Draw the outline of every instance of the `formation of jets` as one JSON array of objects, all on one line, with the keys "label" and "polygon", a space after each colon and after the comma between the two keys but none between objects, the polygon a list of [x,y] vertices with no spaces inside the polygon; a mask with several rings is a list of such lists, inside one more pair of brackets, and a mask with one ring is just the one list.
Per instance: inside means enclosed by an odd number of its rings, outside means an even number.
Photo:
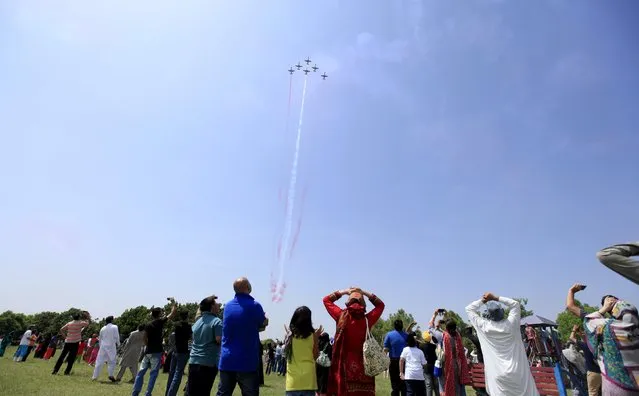
[{"label": "formation of jets", "polygon": [[[287,70],[291,75],[296,71],[295,69],[303,71],[305,75],[309,75],[307,74],[311,72],[311,70],[309,70],[308,65],[310,65],[312,61],[309,56],[308,58],[303,61],[305,62],[307,67],[302,70],[301,70],[303,66],[302,66],[301,62],[299,62],[295,65],[290,67],[291,68]],[[320,68],[315,64],[310,68],[313,72],[317,72]],[[321,76],[324,80],[329,76],[324,72]]]}]

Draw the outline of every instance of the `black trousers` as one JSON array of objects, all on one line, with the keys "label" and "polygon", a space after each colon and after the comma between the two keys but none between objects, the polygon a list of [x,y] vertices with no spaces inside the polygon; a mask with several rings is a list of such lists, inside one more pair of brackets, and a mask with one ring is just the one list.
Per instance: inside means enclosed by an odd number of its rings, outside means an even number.
[{"label": "black trousers", "polygon": [[79,342],[74,343],[65,343],[62,351],[57,361],[53,371],[54,374],[58,373],[58,372],[68,354],[67,367],[64,372],[66,375],[70,374],[78,352]]},{"label": "black trousers", "polygon": [[405,383],[407,391],[407,396],[426,396],[426,390],[425,381],[421,380],[404,380]]},{"label": "black trousers", "polygon": [[189,368],[187,386],[187,394],[190,396],[210,396],[213,385],[218,372],[218,367],[205,366],[196,364],[190,364]]},{"label": "black trousers", "polygon": [[391,396],[397,396],[401,394],[402,396],[406,396],[406,390],[404,382],[400,377],[400,358],[390,358],[389,375],[392,389]]}]

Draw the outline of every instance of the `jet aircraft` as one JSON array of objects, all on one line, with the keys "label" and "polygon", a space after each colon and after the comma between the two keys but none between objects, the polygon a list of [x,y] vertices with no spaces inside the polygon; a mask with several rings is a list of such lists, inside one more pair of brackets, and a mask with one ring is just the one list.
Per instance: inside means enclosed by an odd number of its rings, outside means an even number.
[{"label": "jet aircraft", "polygon": [[302,66],[299,61],[297,65],[294,66],[298,69],[296,70],[300,70],[302,67]]},{"label": "jet aircraft", "polygon": [[311,71],[307,69],[306,69],[303,70],[305,74],[306,75]]},{"label": "jet aircraft", "polygon": [[288,71],[291,75],[293,74],[295,70],[291,67]]},{"label": "jet aircraft", "polygon": [[307,59],[305,61],[307,65],[311,63],[311,61],[310,57],[307,57]]},{"label": "jet aircraft", "polygon": [[316,63],[312,68],[315,73],[319,68],[320,67],[317,67]]},{"label": "jet aircraft", "polygon": [[328,77],[326,73],[322,74],[321,76],[323,79],[324,80]]}]

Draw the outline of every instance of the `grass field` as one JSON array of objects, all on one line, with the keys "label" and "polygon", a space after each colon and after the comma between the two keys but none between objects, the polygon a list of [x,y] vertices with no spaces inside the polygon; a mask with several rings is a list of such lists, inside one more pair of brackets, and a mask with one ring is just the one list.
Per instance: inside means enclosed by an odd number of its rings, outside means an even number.
[{"label": "grass field", "polygon": [[[123,382],[114,384],[108,381],[105,368],[99,380],[95,382],[90,380],[93,368],[85,363],[75,364],[72,375],[68,376],[60,375],[52,376],[51,372],[55,362],[55,358],[49,361],[34,359],[30,356],[26,362],[16,363],[11,359],[16,348],[8,348],[4,357],[0,358],[0,395],[23,396],[83,395],[100,396],[118,396],[131,395],[132,385],[124,381],[130,380],[130,372],[124,375]],[[285,394],[285,378],[270,375],[265,378],[266,384],[259,393],[266,396]],[[377,381],[377,395],[390,395],[390,380],[379,377]],[[160,373],[153,394],[163,396],[166,389],[167,374]],[[212,393],[214,396],[217,389],[217,380]],[[475,394],[470,388],[467,395],[471,396]],[[239,388],[233,395],[240,395]],[[60,371],[63,372],[65,365]]]}]

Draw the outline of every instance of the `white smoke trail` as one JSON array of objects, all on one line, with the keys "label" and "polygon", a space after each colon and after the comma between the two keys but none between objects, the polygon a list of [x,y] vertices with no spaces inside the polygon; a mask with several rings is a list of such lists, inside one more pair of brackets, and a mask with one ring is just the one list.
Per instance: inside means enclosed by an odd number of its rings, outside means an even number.
[{"label": "white smoke trail", "polygon": [[281,300],[285,288],[284,279],[284,266],[286,259],[289,255],[290,244],[293,228],[293,217],[294,213],[296,192],[299,157],[302,133],[303,118],[308,75],[304,79],[300,112],[296,140],[292,167],[287,198],[287,207],[285,224],[281,249],[281,253],[279,259],[279,278],[277,284],[277,290],[273,297],[275,301]]}]

